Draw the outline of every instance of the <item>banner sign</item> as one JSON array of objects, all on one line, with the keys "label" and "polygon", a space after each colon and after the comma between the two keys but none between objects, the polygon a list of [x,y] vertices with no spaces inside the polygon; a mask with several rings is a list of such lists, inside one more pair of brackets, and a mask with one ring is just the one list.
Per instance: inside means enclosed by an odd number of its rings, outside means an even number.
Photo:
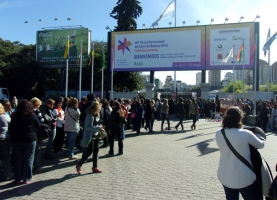
[{"label": "banner sign", "polygon": [[[235,69],[242,69],[244,64],[245,69],[253,69],[254,67],[255,48],[254,41],[254,23],[240,23],[236,24],[230,24],[216,25],[206,26],[206,70],[229,70],[233,69],[233,61]],[[244,43],[244,55],[242,55],[242,59],[239,61],[236,60],[236,56],[237,56],[240,49]]]},{"label": "banner sign", "polygon": [[90,46],[90,41],[89,30],[86,28],[77,28],[73,29],[69,29],[49,30],[37,31],[36,55],[36,59],[40,67],[45,68],[62,68],[66,66],[66,59],[63,57],[68,39],[69,35],[70,48],[69,46],[69,67],[79,67],[81,47],[81,39],[82,41],[82,66],[87,65],[89,59],[88,54]]},{"label": "banner sign", "polygon": [[198,26],[196,27],[187,27],[164,29],[153,29],[132,31],[116,32],[112,32],[111,41],[111,64],[114,71],[163,71],[194,70],[200,70],[205,69],[205,27]]}]

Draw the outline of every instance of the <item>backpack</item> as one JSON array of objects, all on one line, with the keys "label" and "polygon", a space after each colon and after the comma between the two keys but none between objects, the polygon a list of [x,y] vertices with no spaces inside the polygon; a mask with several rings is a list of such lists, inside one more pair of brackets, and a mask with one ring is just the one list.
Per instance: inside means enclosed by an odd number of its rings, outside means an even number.
[{"label": "backpack", "polygon": [[102,118],[104,122],[108,122],[111,114],[111,112],[109,108],[104,108],[104,116]]}]

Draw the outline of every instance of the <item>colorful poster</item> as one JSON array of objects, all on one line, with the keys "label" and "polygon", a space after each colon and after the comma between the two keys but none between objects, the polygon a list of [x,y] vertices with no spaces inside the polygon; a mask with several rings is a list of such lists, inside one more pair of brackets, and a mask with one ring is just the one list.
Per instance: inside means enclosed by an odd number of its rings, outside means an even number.
[{"label": "colorful poster", "polygon": [[90,44],[89,30],[86,28],[78,28],[74,29],[70,29],[50,30],[37,31],[37,39],[36,58],[38,63],[40,67],[45,68],[64,68],[66,65],[66,59],[64,58],[64,54],[67,43],[69,38],[69,58],[68,56],[69,63],[69,67],[79,67],[81,47],[81,39],[82,41],[82,66],[87,65],[88,61],[89,44]]},{"label": "colorful poster", "polygon": [[205,31],[204,27],[189,27],[183,28],[158,29],[133,31],[117,32],[112,32],[111,47],[111,65],[114,71],[148,71],[152,70],[157,71],[163,71],[194,70],[201,70],[205,68],[205,58],[204,50],[205,40],[204,42]]},{"label": "colorful poster", "polygon": [[[254,68],[254,23],[244,23],[242,24],[230,24],[207,26],[206,29],[206,69],[208,70],[217,69],[221,70],[228,69],[233,69],[233,62],[235,69],[242,69],[244,64],[245,69],[250,69]],[[243,47],[243,53],[239,59],[236,58],[238,55],[241,48]]]}]

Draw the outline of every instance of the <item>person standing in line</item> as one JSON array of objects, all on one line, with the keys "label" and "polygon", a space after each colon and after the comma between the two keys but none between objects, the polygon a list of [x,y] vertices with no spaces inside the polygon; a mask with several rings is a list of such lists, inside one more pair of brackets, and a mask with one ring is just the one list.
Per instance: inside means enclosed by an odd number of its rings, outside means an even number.
[{"label": "person standing in line", "polygon": [[164,131],[163,127],[165,119],[167,122],[168,126],[168,130],[171,130],[170,126],[169,117],[169,110],[168,99],[164,99],[164,102],[161,109],[162,120],[161,127],[161,131]]},{"label": "person standing in line", "polygon": [[33,176],[32,171],[35,152],[36,142],[37,138],[36,131],[40,130],[40,124],[37,117],[34,113],[34,109],[32,103],[23,98],[18,104],[16,112],[12,115],[9,132],[12,145],[12,150],[14,154],[15,166],[15,179],[14,184],[20,184],[23,180],[23,184],[27,184],[31,181]]},{"label": "person standing in line", "polygon": [[176,104],[176,108],[179,119],[179,121],[177,125],[175,127],[176,130],[178,130],[179,124],[182,128],[182,130],[184,129],[183,124],[183,120],[185,112],[183,98],[181,97],[180,96],[178,104]]},{"label": "person standing in line", "polygon": [[18,104],[18,100],[15,95],[14,97],[13,95],[12,104],[13,109],[17,109],[16,108]]},{"label": "person standing in line", "polygon": [[59,155],[63,154],[62,148],[64,143],[65,136],[64,127],[65,120],[64,119],[64,111],[62,108],[62,101],[58,100],[55,104],[53,111],[54,115],[57,117],[56,126],[56,135],[55,139],[53,143],[54,151],[55,154],[59,154]]},{"label": "person standing in line", "polygon": [[51,133],[49,137],[47,142],[46,149],[44,156],[45,159],[48,160],[52,160],[56,159],[52,154],[52,148],[53,142],[56,136],[56,121],[57,119],[54,113],[53,114],[53,109],[55,101],[52,99],[48,99],[46,103],[44,113],[43,111],[43,116],[45,119],[44,123],[50,126],[51,128]]},{"label": "person standing in line", "polygon": [[[106,132],[108,132],[108,122],[110,115],[112,111],[112,108],[110,107],[108,102],[105,98],[101,100],[102,107],[100,113],[100,120],[101,124],[105,127]],[[108,147],[109,143],[108,142],[108,134],[106,137],[102,139],[103,141],[103,145],[100,146],[100,148],[104,148]]]},{"label": "person standing in line", "polygon": [[191,126],[191,130],[196,129],[196,122],[197,116],[199,112],[199,108],[197,103],[196,103],[195,99],[190,100],[193,102],[190,104],[189,110],[189,114],[192,118],[193,122]]},{"label": "person standing in line", "polygon": [[97,161],[98,161],[99,143],[99,139],[97,136],[100,129],[105,128],[104,126],[100,124],[100,115],[101,105],[97,102],[93,102],[89,108],[87,108],[86,112],[86,116],[85,120],[84,127],[83,137],[80,144],[83,148],[83,152],[81,160],[80,160],[76,166],[76,169],[78,174],[82,174],[82,172],[81,168],[83,164],[92,153],[93,153],[93,164],[92,171],[95,173],[100,173],[103,171],[98,168]]},{"label": "person standing in line", "polygon": [[262,123],[262,127],[263,131],[267,132],[266,131],[266,128],[267,124],[270,119],[270,112],[266,102],[263,102],[262,105],[262,107],[259,112],[258,115],[260,118]]},{"label": "person standing in line", "polygon": [[160,99],[157,99],[155,103],[156,113],[156,117],[155,115],[156,119],[156,120],[160,120],[161,110],[161,104]]},{"label": "person standing in line", "polygon": [[76,98],[70,98],[70,99],[65,110],[65,119],[64,130],[67,136],[67,145],[69,160],[79,159],[77,155],[74,155],[74,151],[75,141],[78,134],[80,130],[79,117],[80,119],[80,111],[78,107],[78,99]]},{"label": "person standing in line", "polygon": [[154,108],[155,110],[152,100],[148,99],[146,99],[146,103],[145,116],[144,114],[146,122],[146,127],[144,127],[147,131],[147,127],[149,129],[148,132],[149,133],[155,132],[153,130],[153,125],[155,118],[155,113]]},{"label": "person standing in line", "polygon": [[143,112],[143,107],[140,102],[141,101],[136,101],[136,106],[134,110],[132,111],[136,113],[136,115],[134,119],[133,118],[134,128],[136,130],[136,134],[138,135],[140,134],[141,124]]},{"label": "person standing in line", "polygon": [[114,154],[114,141],[115,135],[117,135],[118,141],[119,150],[118,151],[118,155],[122,155],[123,153],[123,147],[122,132],[122,128],[125,120],[124,113],[119,102],[114,101],[112,107],[113,110],[110,117],[109,122],[109,135],[110,149],[107,155],[108,156],[113,156]]},{"label": "person standing in line", "polygon": [[12,179],[11,160],[11,146],[9,130],[8,129],[11,119],[9,115],[5,114],[5,111],[3,106],[0,102],[0,159],[2,163],[3,172],[4,178],[5,180],[9,180]]},{"label": "person standing in line", "polygon": [[[237,157],[230,149],[226,143],[226,141],[221,130],[218,130],[216,133],[215,139],[220,151],[220,159],[217,174],[219,180],[223,186],[227,200],[239,200],[239,192],[245,200],[263,200],[263,195],[256,180],[256,174],[241,161]],[[235,150],[244,158],[251,164],[250,151],[249,144],[256,148],[264,148],[264,141],[251,132],[250,130],[242,129],[242,125],[243,113],[239,108],[235,107],[230,107],[227,111],[222,123],[222,126],[225,132],[226,136]]]},{"label": "person standing in line", "polygon": [[12,115],[12,113],[16,110],[12,108],[10,101],[6,100],[2,102],[4,103],[3,104],[6,114],[10,116]]}]

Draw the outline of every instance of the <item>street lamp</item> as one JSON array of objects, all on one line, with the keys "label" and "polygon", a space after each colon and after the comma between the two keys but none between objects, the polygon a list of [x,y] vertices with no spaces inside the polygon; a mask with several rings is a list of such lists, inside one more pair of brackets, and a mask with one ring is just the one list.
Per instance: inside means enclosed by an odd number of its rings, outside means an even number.
[{"label": "street lamp", "polygon": [[62,24],[67,25],[65,23],[57,18],[54,18],[55,21],[60,21]]},{"label": "street lamp", "polygon": [[196,22],[198,27],[198,24],[201,22],[198,20]]},{"label": "street lamp", "polygon": [[224,24],[229,20],[226,16]]},{"label": "street lamp", "polygon": [[211,21],[210,26],[214,21],[213,17],[210,21]]},{"label": "street lamp", "polygon": [[45,20],[41,19],[39,19],[39,22],[43,22],[42,21],[52,26],[53,26],[53,25]]},{"label": "street lamp", "polygon": [[[28,21],[23,22],[27,24],[28,23],[29,23],[35,26],[40,27],[38,25],[34,24],[35,23]],[[42,29],[43,29],[43,28],[42,27]]]},{"label": "street lamp", "polygon": [[172,23],[173,22],[169,22],[170,28]]},{"label": "street lamp", "polygon": [[241,20],[245,18],[242,16],[241,15],[239,22],[239,24]]},{"label": "street lamp", "polygon": [[106,28],[106,30],[108,30],[112,31],[108,25]]},{"label": "street lamp", "polygon": [[68,21],[72,21],[79,25],[81,27],[82,27],[84,26],[80,25],[81,24],[71,18],[69,16],[67,19]]},{"label": "street lamp", "polygon": [[257,15],[254,20],[254,23],[256,19],[261,18],[259,17],[261,16]]},{"label": "street lamp", "polygon": [[183,21],[182,23],[184,27],[185,25],[186,21]]},{"label": "street lamp", "polygon": [[143,28],[144,26],[146,30],[147,29],[146,26],[146,24],[142,24]]}]

